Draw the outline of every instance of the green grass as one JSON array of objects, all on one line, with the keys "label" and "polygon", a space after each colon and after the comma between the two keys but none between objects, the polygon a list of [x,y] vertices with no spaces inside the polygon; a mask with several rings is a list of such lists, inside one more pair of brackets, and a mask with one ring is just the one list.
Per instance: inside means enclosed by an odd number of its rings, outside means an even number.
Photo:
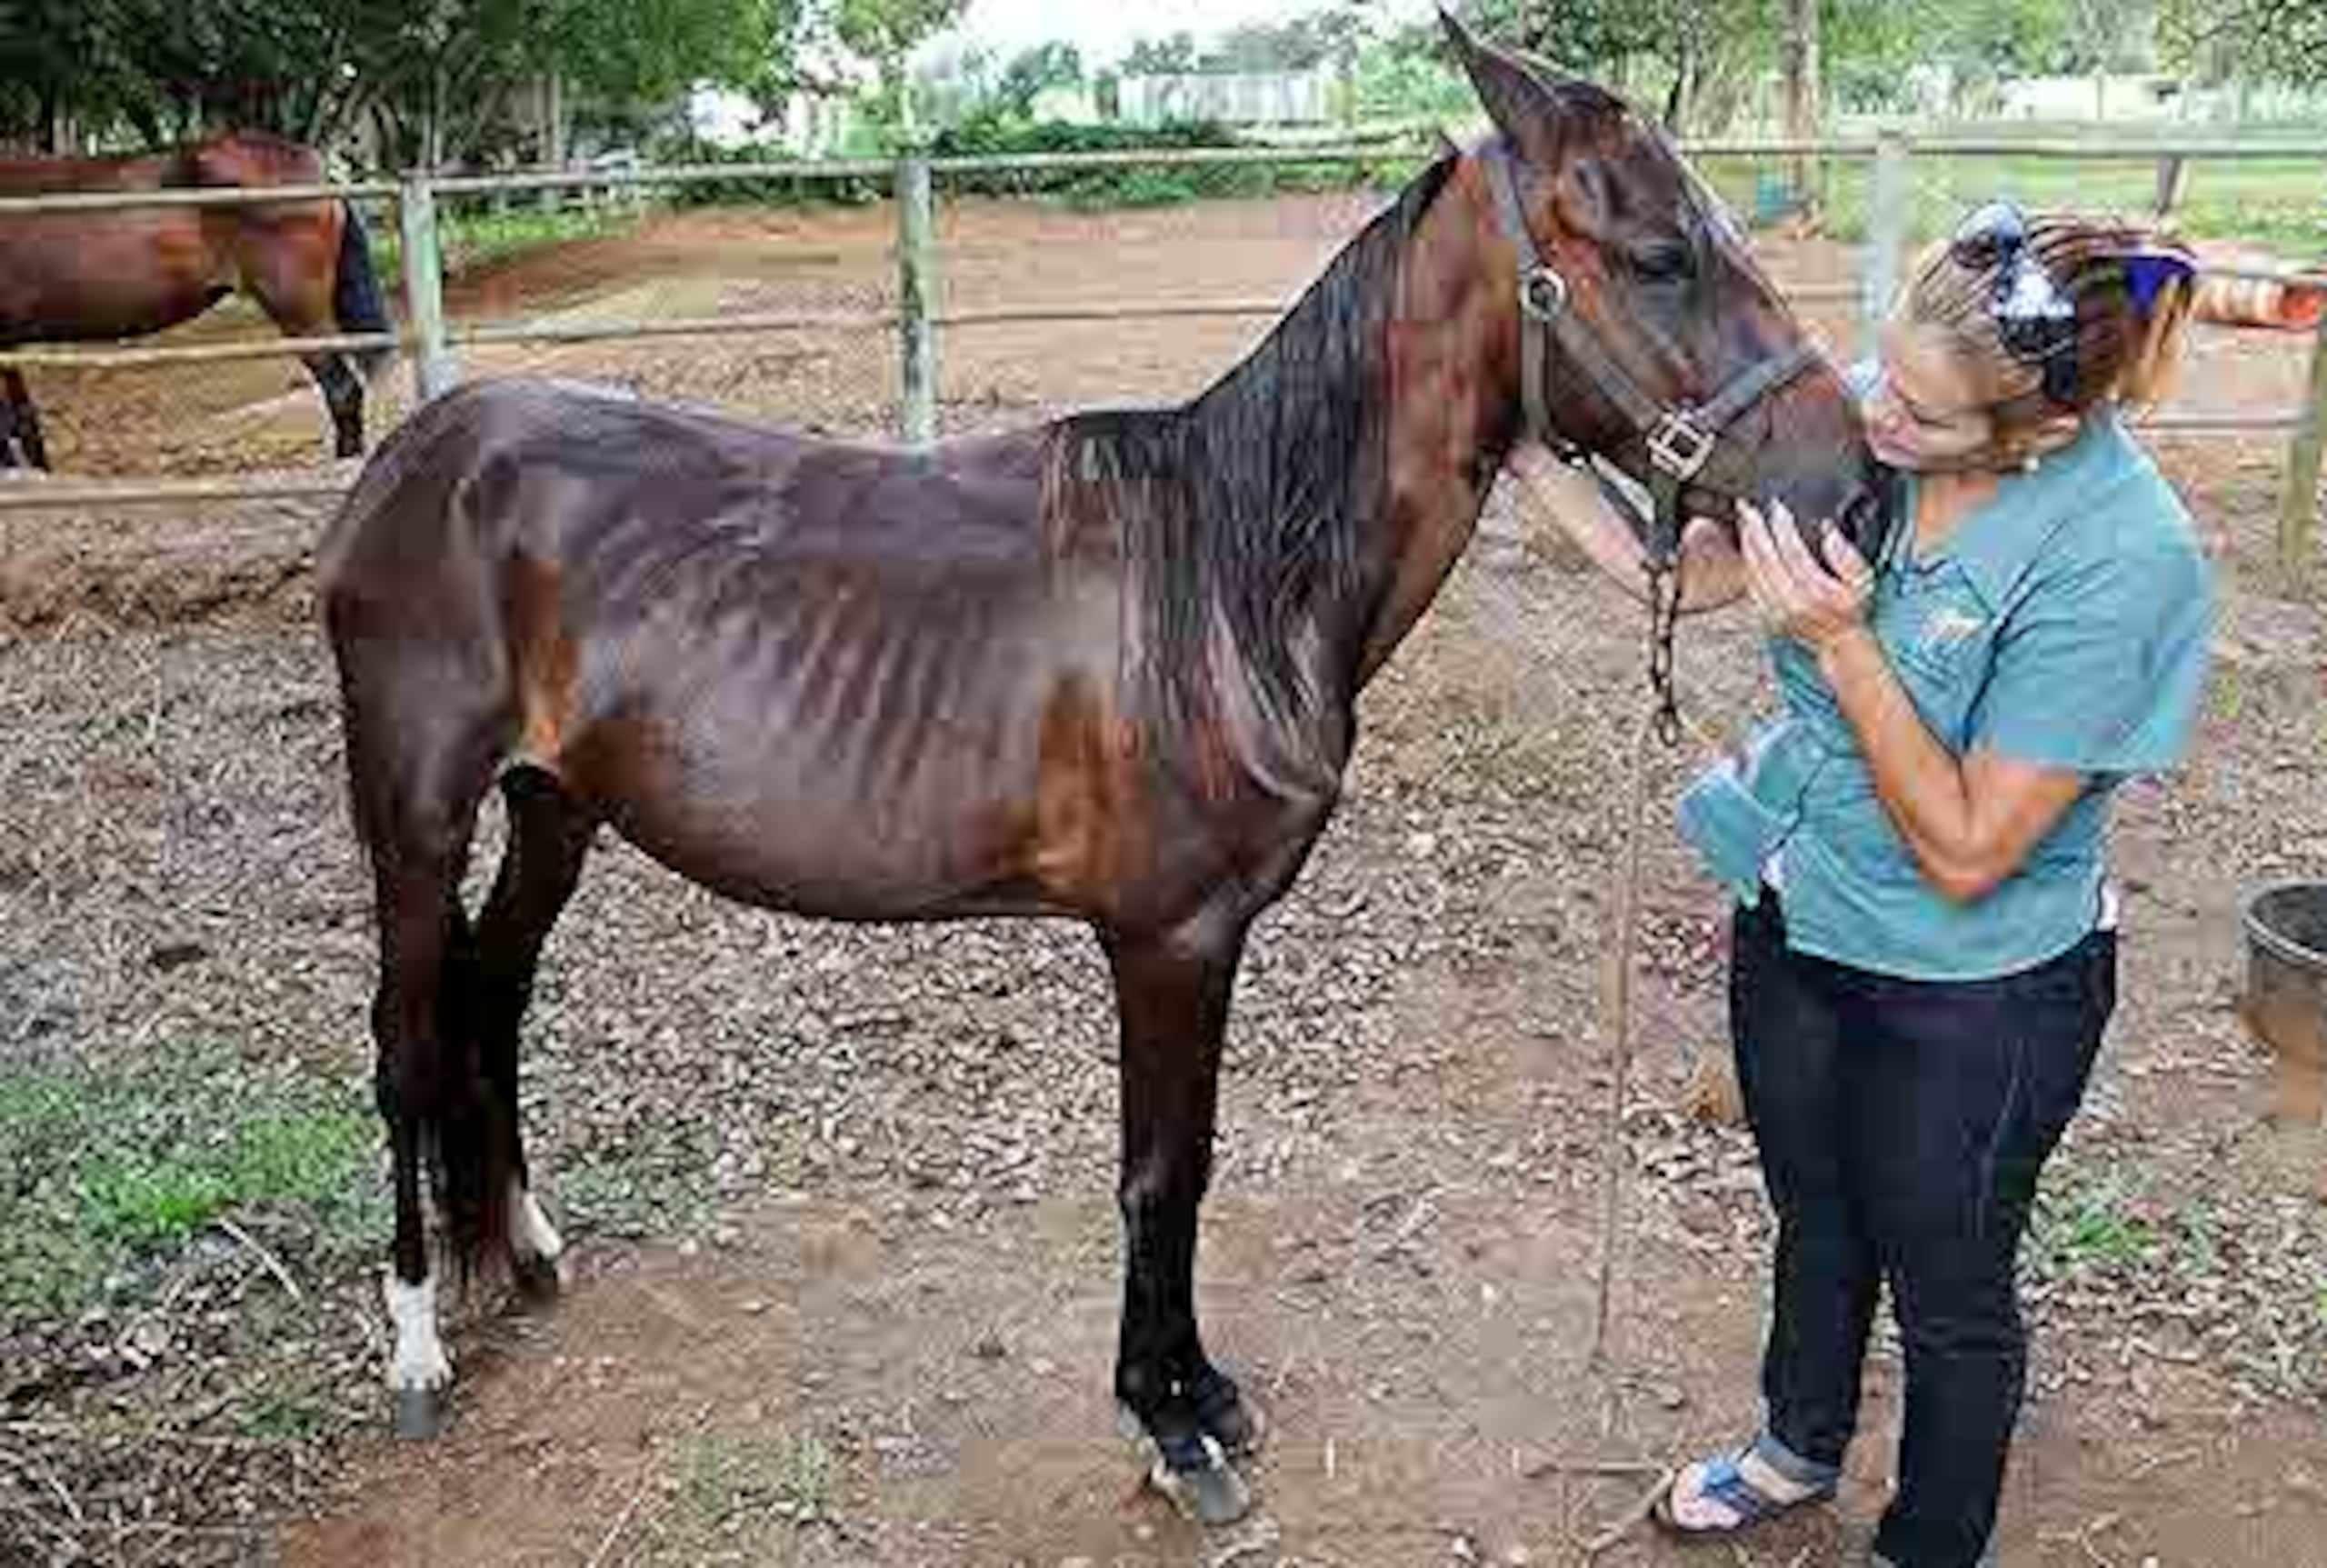
[{"label": "green grass", "polygon": [[[2142,215],[2152,209],[2157,191],[2154,164],[2074,162],[2031,157],[1947,156],[1918,151],[1911,161],[1911,246],[1943,236],[1970,208],[1996,196],[2032,205]],[[2298,260],[2327,255],[2327,174],[2317,158],[2292,157],[2247,163],[2195,161],[2188,168],[2174,221],[2185,236],[2281,246]],[[1824,227],[1833,236],[1857,244],[1867,235],[1873,179],[1872,164],[1857,160],[1828,165]],[[1757,179],[1773,165],[1763,160],[1708,157],[1698,165],[1741,215],[1753,210]]]},{"label": "green grass", "polygon": [[0,1080],[0,1311],[68,1316],[136,1288],[151,1264],[165,1262],[220,1218],[239,1216],[267,1233],[289,1254],[345,1253],[375,1233],[384,1210],[377,1124],[362,1094],[284,1068],[247,1064],[225,1046],[192,1046],[133,1067],[102,1070],[63,1063],[16,1066]]},{"label": "green grass", "polygon": [[824,1437],[813,1433],[764,1438],[697,1438],[682,1451],[675,1491],[654,1518],[646,1534],[647,1560],[654,1563],[784,1563],[794,1560],[791,1538],[803,1527],[834,1522],[842,1468],[840,1455]]},{"label": "green grass", "polygon": [[[630,231],[654,208],[613,205],[598,208],[514,206],[503,212],[471,205],[481,198],[446,198],[439,206],[440,245],[448,277],[532,251]],[[372,247],[375,267],[386,286],[396,287],[401,267],[401,238],[391,222],[371,224]]]},{"label": "green grass", "polygon": [[2041,1279],[2056,1280],[2142,1269],[2159,1260],[2168,1240],[2157,1221],[2147,1213],[2139,1193],[2124,1180],[2090,1176],[2072,1166],[2063,1166],[2049,1177],[2040,1194],[2031,1229],[2029,1253],[2032,1269]]}]

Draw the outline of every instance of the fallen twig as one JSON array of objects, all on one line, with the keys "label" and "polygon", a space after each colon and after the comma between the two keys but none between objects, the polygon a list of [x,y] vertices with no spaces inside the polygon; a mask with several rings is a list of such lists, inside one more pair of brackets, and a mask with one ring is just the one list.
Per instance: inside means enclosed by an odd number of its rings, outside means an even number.
[{"label": "fallen twig", "polygon": [[1588,1564],[1616,1545],[1638,1525],[1649,1517],[1658,1503],[1668,1493],[1675,1478],[1675,1472],[1670,1467],[1660,1467],[1655,1483],[1618,1518],[1608,1524],[1583,1546],[1583,1562]]},{"label": "fallen twig", "polygon": [[245,1230],[229,1217],[221,1214],[213,1220],[214,1224],[255,1257],[282,1285],[295,1302],[305,1302],[304,1293],[278,1259]]},{"label": "fallen twig", "polygon": [[2128,1472],[2127,1480],[2139,1480],[2159,1469],[2185,1463],[2202,1456],[2205,1451],[2201,1445],[2151,1456],[2139,1463]]},{"label": "fallen twig", "polygon": [[645,1495],[649,1486],[649,1478],[643,1476],[623,1509],[600,1542],[588,1561],[588,1568],[603,1568],[615,1544],[625,1530]]},{"label": "fallen twig", "polygon": [[1527,1462],[1519,1467],[1519,1474],[1525,1479],[1535,1479],[1552,1473],[1589,1477],[1621,1478],[1640,1475],[1653,1476],[1667,1473],[1667,1467],[1653,1462],[1635,1461],[1576,1459],[1550,1456]]}]

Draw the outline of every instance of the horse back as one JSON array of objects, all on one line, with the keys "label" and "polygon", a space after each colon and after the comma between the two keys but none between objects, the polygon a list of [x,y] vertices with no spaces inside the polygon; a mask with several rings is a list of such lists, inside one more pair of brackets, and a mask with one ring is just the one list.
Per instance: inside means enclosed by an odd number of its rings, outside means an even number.
[{"label": "horse back", "polygon": [[49,156],[0,160],[0,195],[18,195],[190,188],[232,188],[248,185],[320,183],[325,172],[322,155],[313,147],[265,133],[228,132],[150,153],[98,156]]}]

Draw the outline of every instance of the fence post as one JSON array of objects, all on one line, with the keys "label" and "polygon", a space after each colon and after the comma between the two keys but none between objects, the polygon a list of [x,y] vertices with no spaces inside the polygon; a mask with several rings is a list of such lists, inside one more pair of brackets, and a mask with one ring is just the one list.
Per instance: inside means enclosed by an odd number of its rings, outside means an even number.
[{"label": "fence post", "polygon": [[1877,352],[1877,334],[1897,288],[1911,213],[1910,145],[1903,133],[1895,128],[1885,128],[1878,135],[1868,218],[1867,257],[1862,307],[1860,356],[1872,357]]},{"label": "fence post", "polygon": [[434,191],[425,175],[407,173],[402,180],[398,205],[404,284],[411,328],[415,335],[414,376],[416,394],[423,402],[448,391],[457,383],[459,374],[447,343],[443,305],[442,269]]},{"label": "fence post", "polygon": [[930,316],[933,301],[933,199],[931,169],[924,146],[911,145],[898,161],[896,182],[899,214],[900,310],[903,365],[903,439],[912,445],[927,445],[935,434],[935,370],[934,337]]},{"label": "fence post", "polygon": [[2158,161],[2155,215],[2160,221],[2170,219],[2180,205],[2187,182],[2188,162],[2185,155],[2175,153],[2162,155]]},{"label": "fence post", "polygon": [[2323,315],[2314,332],[2310,368],[2308,402],[2291,448],[2286,487],[2280,514],[2277,544],[2278,567],[2290,590],[2299,585],[2311,560],[2312,537],[2318,509],[2323,448],[2327,448],[2327,315]]}]

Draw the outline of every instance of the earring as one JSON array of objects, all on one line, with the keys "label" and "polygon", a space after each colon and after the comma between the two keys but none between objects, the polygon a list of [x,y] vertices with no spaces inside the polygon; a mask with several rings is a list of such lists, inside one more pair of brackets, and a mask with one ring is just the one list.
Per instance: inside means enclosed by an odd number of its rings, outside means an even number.
[{"label": "earring", "polygon": [[2042,464],[2042,455],[2032,453],[2024,458],[2021,465],[2023,473],[2032,474],[2040,471]]}]

